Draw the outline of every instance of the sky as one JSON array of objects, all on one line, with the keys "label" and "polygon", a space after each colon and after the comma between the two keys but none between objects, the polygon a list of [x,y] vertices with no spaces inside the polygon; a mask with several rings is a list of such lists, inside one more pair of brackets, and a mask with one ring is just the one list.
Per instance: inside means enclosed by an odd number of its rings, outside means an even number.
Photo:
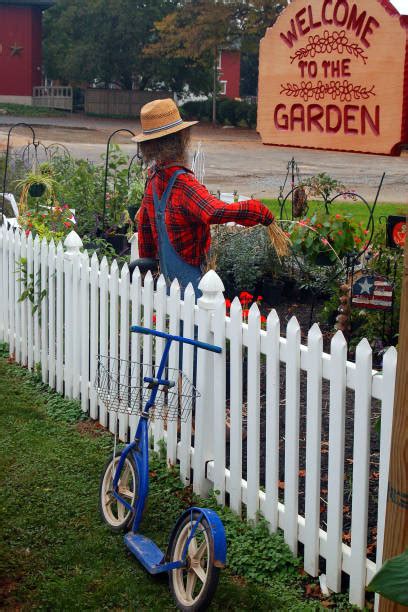
[{"label": "sky", "polygon": [[390,0],[391,2],[395,7],[401,14],[408,14],[408,0]]}]

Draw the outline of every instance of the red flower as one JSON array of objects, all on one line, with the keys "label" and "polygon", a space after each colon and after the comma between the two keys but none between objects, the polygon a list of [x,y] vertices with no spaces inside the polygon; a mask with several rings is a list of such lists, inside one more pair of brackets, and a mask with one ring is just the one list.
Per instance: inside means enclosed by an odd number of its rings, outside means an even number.
[{"label": "red flower", "polygon": [[256,301],[259,302],[263,300],[263,296],[259,295],[258,294]]},{"label": "red flower", "polygon": [[247,318],[249,313],[249,310],[248,309],[244,309],[243,312],[244,319],[245,318]]},{"label": "red flower", "polygon": [[344,234],[343,233],[340,229],[338,232],[338,236],[339,234],[340,236]]},{"label": "red flower", "polygon": [[241,292],[239,296],[240,301],[248,302],[253,299],[253,295],[245,291],[243,292]]},{"label": "red flower", "polygon": [[227,298],[226,297],[225,302],[226,307],[228,310],[231,306],[231,301]]},{"label": "red flower", "polygon": [[337,214],[336,213],[335,218],[339,220],[340,219],[343,217],[339,214]]},{"label": "red flower", "polygon": [[69,228],[70,226],[71,228],[71,223],[67,221],[63,223],[65,224],[64,225]]},{"label": "red flower", "polygon": [[28,229],[25,230],[25,234],[27,237],[30,233],[30,230]]},{"label": "red flower", "polygon": [[265,316],[261,315],[261,324],[266,322],[267,320],[267,318]]}]

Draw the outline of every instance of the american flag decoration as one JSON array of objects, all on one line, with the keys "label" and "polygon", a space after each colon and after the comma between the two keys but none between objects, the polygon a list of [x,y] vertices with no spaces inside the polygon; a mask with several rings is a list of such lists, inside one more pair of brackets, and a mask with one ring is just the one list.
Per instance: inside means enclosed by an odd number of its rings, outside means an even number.
[{"label": "american flag decoration", "polygon": [[391,310],[393,298],[393,288],[390,282],[384,277],[379,275],[363,273],[358,278],[354,278],[351,290],[352,306],[362,308],[376,310]]}]

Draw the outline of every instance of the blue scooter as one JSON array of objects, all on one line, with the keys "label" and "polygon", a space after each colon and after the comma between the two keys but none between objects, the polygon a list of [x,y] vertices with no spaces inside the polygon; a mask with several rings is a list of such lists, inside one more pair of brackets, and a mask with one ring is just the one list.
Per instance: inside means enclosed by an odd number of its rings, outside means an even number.
[{"label": "blue scooter", "polygon": [[207,508],[191,507],[180,516],[172,531],[166,553],[162,551],[152,540],[138,533],[148,493],[149,477],[148,420],[152,416],[166,420],[185,420],[193,408],[198,393],[182,372],[167,367],[169,352],[173,341],[217,353],[221,353],[221,348],[207,343],[138,326],[132,326],[130,331],[165,338],[165,346],[161,360],[156,372],[152,366],[125,362],[107,357],[100,357],[96,385],[100,397],[110,411],[141,415],[134,440],[121,451],[116,452],[106,465],[101,478],[99,504],[102,518],[114,532],[127,532],[124,538],[125,544],[150,574],[168,573],[171,592],[179,610],[194,612],[207,608],[217,588],[220,570],[226,564],[226,538],[223,524],[216,512]]}]

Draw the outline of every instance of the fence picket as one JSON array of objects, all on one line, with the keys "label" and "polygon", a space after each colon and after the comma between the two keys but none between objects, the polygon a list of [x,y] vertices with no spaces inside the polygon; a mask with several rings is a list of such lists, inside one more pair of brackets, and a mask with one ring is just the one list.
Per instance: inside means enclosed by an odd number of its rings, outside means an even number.
[{"label": "fence picket", "polygon": [[[383,393],[381,411],[380,436],[380,455],[378,497],[377,549],[376,554],[376,562],[377,570],[381,569],[382,563],[386,509],[388,488],[389,468],[389,464],[391,445],[393,414],[397,360],[397,351],[394,347],[390,347],[384,355],[383,360]],[[378,606],[378,597],[376,597],[376,610]]]},{"label": "fence picket", "polygon": [[[104,357],[108,358],[109,354],[108,344],[109,322],[108,316],[109,312],[109,300],[108,283],[109,267],[106,257],[103,257],[100,266],[99,284],[100,290],[99,310],[100,332],[100,355]],[[99,401],[99,421],[103,426],[107,427],[107,412],[106,407],[103,402]]]},{"label": "fence picket", "polygon": [[[152,328],[153,324],[153,303],[154,283],[152,275],[149,270],[144,279],[143,290],[143,320],[142,325],[147,328]],[[143,336],[143,363],[148,365],[152,364],[153,354],[153,341],[152,336],[147,334]]]},{"label": "fence picket", "polygon": [[9,286],[9,306],[8,310],[9,314],[9,349],[10,355],[15,355],[15,283],[14,281],[15,271],[14,255],[15,249],[15,232],[9,232],[8,266]]},{"label": "fence picket", "polygon": [[248,386],[247,399],[247,516],[248,520],[256,520],[259,506],[260,464],[260,335],[261,323],[258,305],[255,303],[250,307],[248,318],[248,359],[247,382]]},{"label": "fence picket", "polygon": [[16,238],[14,246],[14,260],[13,273],[15,289],[15,301],[14,305],[15,311],[15,359],[19,364],[21,360],[21,302],[19,301],[21,296],[22,290],[20,279],[20,274],[18,271],[18,267],[20,264],[21,240],[21,234],[16,232]]},{"label": "fence picket", "polygon": [[80,321],[81,363],[80,378],[81,376],[81,406],[83,411],[87,412],[89,408],[90,374],[90,357],[89,353],[90,349],[89,321],[90,307],[90,295],[89,256],[86,250],[81,257],[80,293]]},{"label": "fence picket", "polygon": [[47,241],[44,237],[41,243],[41,285],[40,304],[39,308],[41,309],[41,370],[43,383],[48,383],[48,378],[48,311],[47,305],[48,299],[47,295],[48,291],[48,245]]},{"label": "fence picket", "polygon": [[[39,237],[37,233],[34,242],[33,275],[35,305],[38,306],[39,300],[40,290],[39,284],[41,280],[40,252],[41,246]],[[37,307],[34,314],[34,366],[35,368],[40,364],[41,358],[40,326],[39,315],[40,315],[39,308]]]},{"label": "fence picket", "polygon": [[356,376],[359,383],[356,388],[355,395],[353,458],[352,497],[351,550],[350,598],[349,602],[362,608],[365,602],[366,555],[367,539],[369,470],[370,461],[371,405],[372,365],[372,351],[367,339],[363,339],[358,345],[356,351]]},{"label": "fence picket", "polygon": [[[119,277],[119,270],[116,260],[114,260],[111,266],[109,282],[109,302],[110,306],[109,315],[109,370],[111,379],[117,380],[119,372],[118,362],[119,352],[118,354],[119,342],[118,334],[119,304],[119,289],[118,285]],[[117,433],[118,419],[118,413],[109,410],[109,430],[113,433]]]},{"label": "fence picket", "polygon": [[[120,292],[120,381],[124,380],[129,371],[129,327],[130,323],[129,302],[129,269],[127,264],[125,263],[121,269]],[[120,440],[127,442],[128,436],[128,414],[120,413],[119,416],[119,430],[118,434]]]},{"label": "fence picket", "polygon": [[346,372],[347,344],[342,333],[338,330],[331,342],[330,377],[330,400],[329,435],[328,482],[327,527],[327,545],[330,552],[326,565],[327,583],[328,588],[336,592],[340,591],[341,579],[342,555],[343,500],[344,486],[344,450],[345,416]]},{"label": "fence picket", "polygon": [[62,394],[64,389],[64,355],[65,351],[64,346],[64,252],[62,242],[59,242],[57,246],[56,265],[56,389],[58,393]]},{"label": "fence picket", "polygon": [[[180,286],[176,280],[171,283],[170,292],[169,315],[169,333],[175,335],[180,335]],[[177,460],[177,435],[178,423],[177,419],[167,419],[167,460],[170,464],[175,465]],[[173,342],[170,351],[168,364],[170,369],[179,370],[179,356],[180,346],[178,342]],[[174,415],[176,411],[174,405],[171,411]]]},{"label": "fence picket", "polygon": [[[161,275],[157,281],[155,297],[155,301],[156,321],[155,326],[158,331],[167,331],[166,327],[167,305],[167,287],[165,279],[163,275]],[[157,452],[160,446],[159,441],[163,439],[164,435],[164,428],[163,419],[156,418],[154,422],[154,447]],[[159,364],[164,347],[164,339],[156,338],[155,341],[155,365]],[[181,476],[183,478],[182,473]]]},{"label": "fence picket", "polygon": [[73,340],[72,336],[73,332],[73,323],[72,319],[73,311],[72,287],[73,265],[72,259],[65,252],[64,257],[64,393],[67,398],[72,398],[73,365],[72,360]]},{"label": "fence picket", "polygon": [[243,391],[242,368],[243,349],[242,330],[242,307],[238,298],[234,298],[230,308],[230,379],[229,383],[230,387],[230,504],[232,509],[241,516],[242,498],[241,484],[242,476],[242,397]]},{"label": "fence picket", "polygon": [[55,376],[56,354],[56,314],[55,291],[56,282],[55,277],[56,256],[55,251],[55,244],[53,240],[50,241],[48,252],[48,297],[44,298],[48,301],[48,355],[49,359],[48,372],[48,384],[51,388],[55,388]]},{"label": "fence picket", "polygon": [[[27,363],[27,341],[28,311],[28,307],[30,302],[28,298],[25,298],[21,303],[21,364],[26,367]],[[27,241],[25,232],[22,232],[20,238],[21,241],[20,246],[21,267],[25,266],[26,271],[27,269]],[[20,274],[21,281],[20,282],[20,288],[22,293],[27,287],[28,283],[24,284]],[[29,281],[28,277],[26,281]]]},{"label": "fence picket", "polygon": [[[142,290],[141,275],[138,268],[133,272],[130,290],[131,306],[131,325],[141,325]],[[135,373],[136,379],[140,379],[140,366],[135,365],[141,363],[141,336],[137,333],[131,333],[131,359]],[[130,435],[132,439],[134,438],[138,423],[139,417],[133,413],[129,419]]]},{"label": "fence picket", "polygon": [[[217,491],[216,496],[218,504],[225,504],[225,495],[226,483],[225,479],[226,457],[226,447],[225,443],[226,433],[226,336],[225,313],[226,311],[225,300],[219,302],[214,313],[214,344],[221,347],[222,353],[213,355],[214,372],[218,373],[214,376],[213,405],[214,437],[214,490]],[[186,440],[186,446],[191,447],[191,439]]]},{"label": "fence picket", "polygon": [[267,320],[266,378],[266,431],[265,468],[265,517],[269,522],[271,531],[276,532],[278,528],[278,496],[279,466],[279,424],[280,392],[280,363],[279,348],[280,326],[279,318],[276,311],[272,310],[269,314]]},{"label": "fence picket", "polygon": [[285,521],[284,534],[285,540],[295,555],[297,554],[298,536],[298,500],[299,478],[299,431],[300,409],[300,327],[296,318],[292,317],[287,326],[287,338],[286,385],[285,430]]},{"label": "fence picket", "polygon": [[72,320],[72,370],[73,374],[72,381],[72,397],[79,400],[80,394],[81,358],[81,336],[82,332],[81,325],[81,313],[78,307],[81,303],[80,298],[81,259],[83,255],[79,252],[74,255],[72,265],[72,305],[73,303],[71,322]]},{"label": "fence picket", "polygon": [[1,258],[2,256],[1,265],[2,275],[1,294],[3,298],[1,301],[2,315],[3,319],[2,338],[3,342],[9,342],[10,334],[10,285],[11,279],[9,275],[10,242],[10,234],[7,230],[7,226],[5,222],[0,229],[1,235]]},{"label": "fence picket", "polygon": [[98,401],[97,392],[95,385],[97,370],[97,360],[99,349],[99,319],[98,315],[99,305],[99,262],[96,253],[93,253],[91,260],[90,285],[90,320],[89,324],[90,334],[90,353],[89,357],[90,363],[90,416],[93,420],[98,418]]},{"label": "fence picket", "polygon": [[[32,370],[34,365],[34,340],[33,317],[32,310],[34,305],[28,300],[27,338],[27,366],[29,370]],[[27,238],[27,278],[30,279],[32,278],[33,270],[34,245],[32,233],[30,232]]]},{"label": "fence picket", "polygon": [[311,576],[317,576],[319,569],[319,538],[320,516],[320,489],[321,467],[321,433],[322,411],[322,367],[323,337],[318,325],[314,324],[308,334],[307,390],[306,433],[306,465],[305,488],[305,523],[304,564],[305,569]]},{"label": "fence picket", "polygon": [[0,341],[5,342],[7,338],[8,328],[7,316],[8,302],[8,272],[7,268],[8,260],[8,234],[5,221],[0,228],[0,254],[1,258],[0,273],[0,295],[2,296],[2,300],[0,300]]}]

